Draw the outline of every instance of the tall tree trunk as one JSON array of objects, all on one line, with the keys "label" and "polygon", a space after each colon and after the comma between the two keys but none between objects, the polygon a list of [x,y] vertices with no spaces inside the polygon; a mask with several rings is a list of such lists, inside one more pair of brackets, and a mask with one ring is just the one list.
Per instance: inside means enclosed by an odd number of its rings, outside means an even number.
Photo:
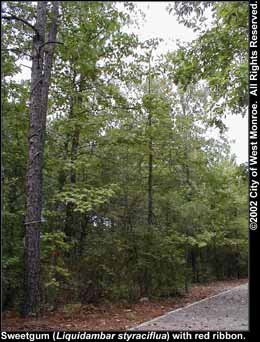
[{"label": "tall tree trunk", "polygon": [[213,239],[213,256],[214,260],[215,276],[218,281],[220,278],[220,270],[217,250],[216,241],[216,235]]},{"label": "tall tree trunk", "polygon": [[[148,112],[148,177],[147,190],[148,188],[147,195],[147,221],[148,229],[150,232],[152,227],[153,221],[153,139],[151,130],[152,128],[152,114],[151,91],[151,57],[150,55],[149,63],[148,86],[149,103]],[[148,267],[149,266],[145,265],[143,277],[143,291],[145,296],[149,296],[149,288],[151,285],[151,279]]]},{"label": "tall tree trunk", "polygon": [[[77,173],[74,165],[77,160],[77,156],[78,152],[80,135],[80,126],[76,123],[72,133],[70,137],[71,141],[70,158],[71,166],[69,178],[70,180],[70,184],[76,184],[77,180]],[[66,207],[66,211],[65,232],[66,236],[70,238],[75,234],[74,228],[75,224],[74,223],[75,219],[74,210],[73,212],[74,204],[68,203]],[[77,115],[76,108],[82,104],[82,89],[83,83],[81,75],[80,78],[80,86],[77,95],[72,96],[70,100],[70,108],[69,119],[73,120],[77,119]],[[73,83],[74,87],[74,92],[77,92],[76,81],[76,77],[77,75],[75,70],[74,73]]]},{"label": "tall tree trunk", "polygon": [[[150,136],[149,141],[149,152],[148,171],[148,215],[147,220],[149,228],[152,224],[153,220],[153,194],[152,190],[153,184],[153,162],[152,143],[152,139]],[[149,120],[149,127],[151,127],[150,121],[152,120],[150,118]]]},{"label": "tall tree trunk", "polygon": [[193,276],[193,282],[198,282],[197,271],[197,262],[196,253],[194,249],[191,249],[190,253],[191,259],[192,272]]},{"label": "tall tree trunk", "polygon": [[57,27],[58,5],[58,1],[53,3],[52,16],[52,20],[48,37],[48,42],[53,42],[50,44],[45,41],[45,37],[47,18],[47,1],[39,1],[37,4],[37,16],[35,28],[37,32],[33,39],[33,53],[31,79],[29,126],[29,133],[28,137],[29,145],[29,150],[27,170],[27,199],[25,227],[26,227],[25,236],[25,296],[24,301],[23,314],[38,313],[40,300],[40,230],[42,206],[42,172],[44,148],[44,139],[46,127],[46,119],[48,103],[48,94],[51,72],[54,49],[53,43],[56,39]]},{"label": "tall tree trunk", "polygon": [[[148,120],[149,137],[148,148],[149,153],[148,168],[148,214],[147,219],[148,227],[151,227],[153,219],[153,142],[151,129],[152,127],[152,112],[151,108],[149,109]],[[151,83],[150,60],[149,63],[149,71],[148,88],[149,96],[151,96]]]},{"label": "tall tree trunk", "polygon": [[189,251],[188,244],[188,235],[186,232],[186,237],[184,249],[185,257],[186,266],[185,267],[185,274],[184,278],[185,292],[188,293],[189,291],[189,254],[188,249]]}]

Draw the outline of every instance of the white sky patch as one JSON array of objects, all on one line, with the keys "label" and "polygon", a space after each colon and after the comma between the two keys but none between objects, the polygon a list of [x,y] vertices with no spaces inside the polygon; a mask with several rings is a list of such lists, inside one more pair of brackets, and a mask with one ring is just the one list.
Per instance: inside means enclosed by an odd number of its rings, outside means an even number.
[{"label": "white sky patch", "polygon": [[21,72],[16,74],[15,76],[15,80],[18,82],[22,81],[23,80],[30,80],[31,78],[31,68],[32,62],[27,60],[28,59],[22,59],[17,62],[17,63],[21,68]]},{"label": "white sky patch", "polygon": [[191,30],[193,29],[186,28],[183,24],[179,24],[173,14],[169,14],[166,8],[169,2],[157,2],[143,1],[141,2],[137,2],[135,3],[138,9],[142,10],[145,14],[145,21],[142,23],[140,23],[140,29],[135,28],[135,29],[131,31],[135,33],[143,40],[154,38],[161,38],[165,41],[160,44],[158,49],[158,53],[164,53],[175,50],[178,46],[176,44],[178,40],[187,42],[195,39],[198,35]]},{"label": "white sky patch", "polygon": [[224,121],[224,122],[229,129],[228,133],[227,134],[229,138],[230,139],[234,141],[231,145],[231,153],[234,153],[236,156],[236,160],[238,164],[244,163],[248,161],[248,118],[247,116],[243,118],[239,115],[229,115]]}]

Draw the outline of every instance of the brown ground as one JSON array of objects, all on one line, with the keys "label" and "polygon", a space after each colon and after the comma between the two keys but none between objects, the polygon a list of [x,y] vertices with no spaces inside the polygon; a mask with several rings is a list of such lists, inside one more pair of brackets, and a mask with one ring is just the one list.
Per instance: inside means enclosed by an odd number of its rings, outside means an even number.
[{"label": "brown ground", "polygon": [[65,310],[60,309],[55,312],[50,312],[39,319],[31,318],[20,318],[15,312],[5,312],[2,316],[2,330],[7,331],[48,331],[57,330],[66,331],[70,330],[79,331],[93,330],[97,331],[114,330],[126,330],[148,320],[161,315],[167,312],[189,304],[247,282],[247,279],[242,279],[238,280],[220,281],[205,284],[199,284],[193,285],[188,294],[184,296],[166,299],[160,299],[134,304],[107,304],[74,306],[69,310]]}]

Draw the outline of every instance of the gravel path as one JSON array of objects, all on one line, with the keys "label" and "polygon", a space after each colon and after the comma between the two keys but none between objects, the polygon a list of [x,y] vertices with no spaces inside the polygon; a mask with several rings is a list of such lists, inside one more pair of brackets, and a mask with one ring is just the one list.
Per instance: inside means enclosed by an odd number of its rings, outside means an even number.
[{"label": "gravel path", "polygon": [[244,284],[229,290],[194,303],[182,308],[175,310],[131,329],[132,330],[170,330],[168,331],[175,330],[223,330],[221,331],[230,330],[248,330],[248,284]]}]

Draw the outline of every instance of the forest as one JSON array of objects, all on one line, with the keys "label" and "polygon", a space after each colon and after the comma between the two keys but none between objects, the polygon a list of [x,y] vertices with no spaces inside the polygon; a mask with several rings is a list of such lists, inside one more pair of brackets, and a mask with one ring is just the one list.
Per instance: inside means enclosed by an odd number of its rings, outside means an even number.
[{"label": "forest", "polygon": [[[2,6],[2,52],[1,75],[2,149],[2,311],[14,309],[24,315],[38,315],[41,311],[52,310],[69,303],[134,302],[144,298],[173,297],[189,291],[191,284],[246,277],[248,269],[248,232],[247,213],[248,171],[246,163],[238,164],[231,152],[224,118],[230,115],[246,116],[248,102],[248,1],[181,1],[168,3],[166,9],[171,17],[199,34],[191,43],[179,42],[177,48],[161,54],[156,52],[161,41],[155,37],[144,42],[131,29],[139,17],[146,16],[139,11],[135,2],[77,1],[3,1]],[[30,80],[24,78],[22,71],[29,68]],[[211,25],[205,25],[209,10],[212,17]],[[218,133],[214,136],[209,133],[213,129]]]}]

